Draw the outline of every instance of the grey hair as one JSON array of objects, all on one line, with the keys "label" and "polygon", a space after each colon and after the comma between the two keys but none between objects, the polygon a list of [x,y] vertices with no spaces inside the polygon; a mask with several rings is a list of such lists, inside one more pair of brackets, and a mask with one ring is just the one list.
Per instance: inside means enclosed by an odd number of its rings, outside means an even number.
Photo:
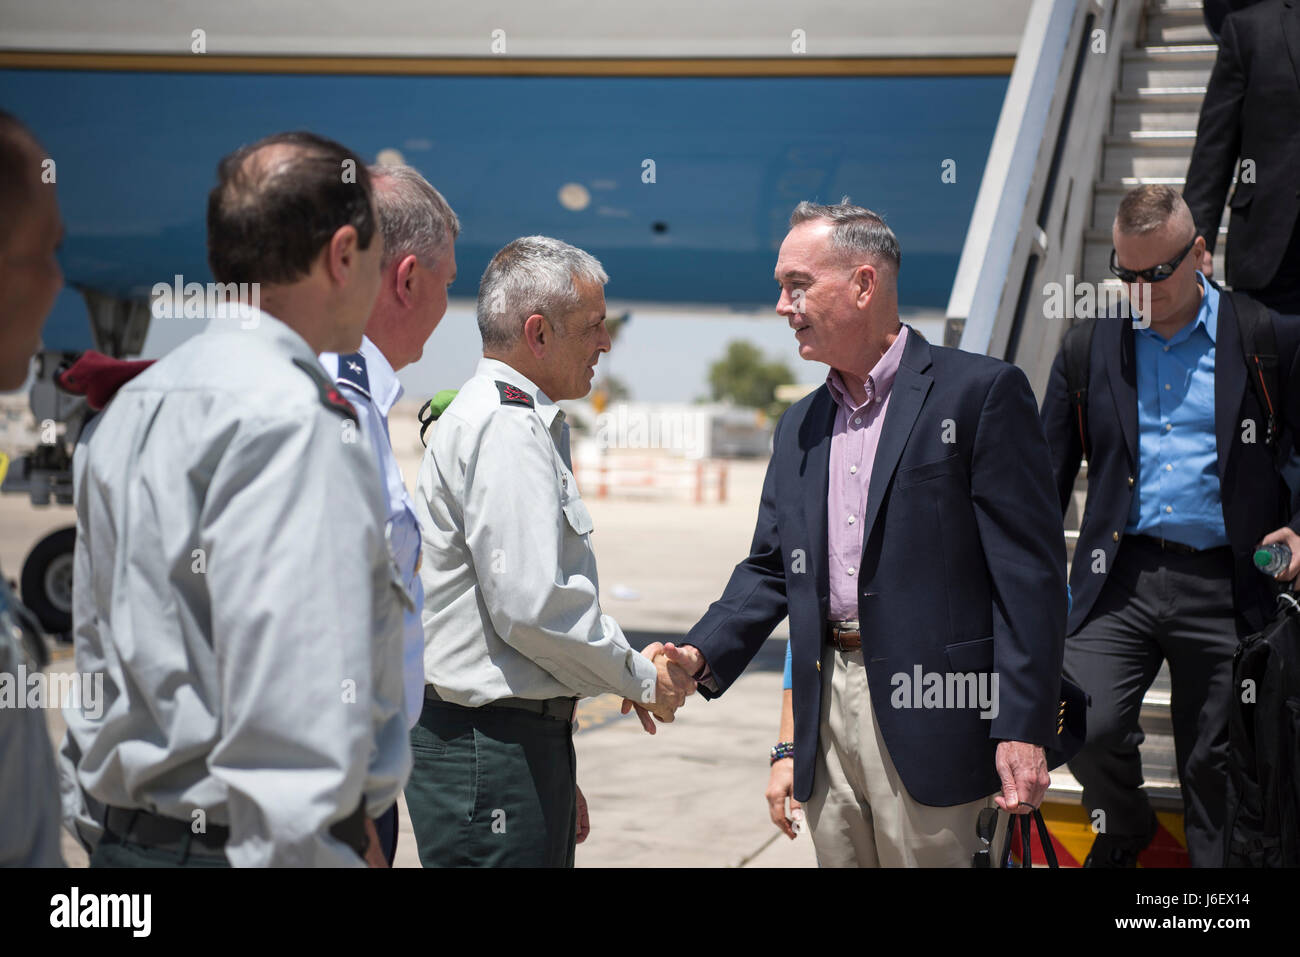
[{"label": "grey hair", "polygon": [[897,238],[881,216],[868,209],[851,204],[849,197],[845,195],[837,205],[821,205],[806,201],[800,202],[792,212],[789,223],[791,228],[808,221],[826,221],[831,223],[830,244],[832,248],[841,251],[845,256],[864,255],[880,263],[888,263],[897,274],[901,261],[901,251]]},{"label": "grey hair", "polygon": [[544,236],[529,236],[516,239],[501,249],[492,259],[482,277],[477,302],[477,321],[485,350],[503,350],[512,347],[522,333],[524,321],[532,314],[541,314],[554,322],[578,307],[582,301],[578,285],[603,285],[608,282],[608,277],[599,261],[587,252],[556,239]]},{"label": "grey hair", "polygon": [[427,267],[431,267],[444,252],[447,245],[459,236],[460,221],[442,195],[413,167],[402,165],[373,165],[368,168],[373,181],[373,195],[384,246],[381,268],[385,269],[398,257],[413,254]]}]

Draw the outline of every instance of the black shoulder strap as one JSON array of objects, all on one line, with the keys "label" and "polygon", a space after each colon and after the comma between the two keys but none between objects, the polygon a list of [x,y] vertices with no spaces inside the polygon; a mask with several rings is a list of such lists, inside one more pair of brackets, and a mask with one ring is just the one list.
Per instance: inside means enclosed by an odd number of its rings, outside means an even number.
[{"label": "black shoulder strap", "polygon": [[1062,344],[1067,391],[1080,440],[1083,459],[1090,459],[1089,450],[1087,412],[1087,400],[1090,369],[1091,345],[1097,322],[1096,318],[1089,318],[1076,324],[1066,331]]},{"label": "black shoulder strap", "polygon": [[1236,316],[1249,383],[1266,416],[1265,440],[1271,452],[1275,452],[1278,444],[1279,414],[1282,396],[1275,330],[1268,308],[1243,293],[1228,292]]},{"label": "black shoulder strap", "polygon": [[433,406],[433,399],[426,402],[419,410],[417,414],[417,419],[420,425],[419,435],[423,446],[427,448],[426,432],[432,425],[438,417]]}]

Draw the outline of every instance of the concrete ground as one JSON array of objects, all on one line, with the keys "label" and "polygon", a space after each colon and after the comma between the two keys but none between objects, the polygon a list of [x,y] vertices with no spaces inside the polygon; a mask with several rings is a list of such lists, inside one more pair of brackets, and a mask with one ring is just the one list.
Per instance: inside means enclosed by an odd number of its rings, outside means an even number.
[{"label": "concrete ground", "polygon": [[[621,716],[614,696],[583,700],[579,708],[578,779],[590,805],[591,835],[577,850],[577,866],[741,866],[758,867],[816,866],[811,841],[805,834],[790,842],[771,824],[764,795],[769,773],[767,753],[777,734],[786,631],[783,623],[742,678],[718,701],[692,697],[673,723],[648,736],[634,716]],[[696,505],[684,499],[587,499],[596,526],[592,541],[599,561],[603,610],[618,619],[636,647],[681,637],[720,593],[735,563],[748,552],[765,463],[730,463],[727,503]],[[74,522],[71,508],[33,508],[24,498],[0,495],[0,565],[11,580],[17,578],[28,549],[44,534]],[[414,483],[420,448],[412,433],[413,413],[393,419],[394,441],[409,485]],[[403,807],[397,866],[418,866],[413,836]],[[86,854],[65,834],[64,857],[71,866],[85,866]],[[53,669],[72,670],[70,647],[57,647]],[[64,731],[60,713],[46,713],[55,743]]]}]

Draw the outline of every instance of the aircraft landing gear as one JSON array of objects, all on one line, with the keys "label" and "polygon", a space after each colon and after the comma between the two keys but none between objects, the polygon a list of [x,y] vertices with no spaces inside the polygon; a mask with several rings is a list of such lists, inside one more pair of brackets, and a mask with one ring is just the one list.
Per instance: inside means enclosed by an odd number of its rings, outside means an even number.
[{"label": "aircraft landing gear", "polygon": [[45,631],[51,635],[63,638],[70,637],[72,626],[72,581],[76,528],[70,526],[56,531],[41,539],[30,552],[23,566],[20,580],[22,601],[37,617]]}]

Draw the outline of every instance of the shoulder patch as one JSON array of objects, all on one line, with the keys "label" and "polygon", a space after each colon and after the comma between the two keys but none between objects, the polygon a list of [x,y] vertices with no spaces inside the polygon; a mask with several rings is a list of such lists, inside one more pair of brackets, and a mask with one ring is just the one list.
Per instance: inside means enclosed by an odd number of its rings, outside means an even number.
[{"label": "shoulder patch", "polygon": [[309,362],[301,358],[293,358],[293,364],[305,372],[317,387],[321,403],[328,409],[350,420],[359,425],[359,419],[355,409],[330,381],[318,363]]},{"label": "shoulder patch", "polygon": [[516,405],[528,408],[534,408],[534,400],[527,392],[515,386],[496,379],[495,384],[500,395],[500,401],[502,405]]},{"label": "shoulder patch", "polygon": [[359,352],[352,354],[339,354],[338,359],[338,370],[336,381],[354,388],[368,399],[372,399],[368,379],[368,372],[365,359]]}]

